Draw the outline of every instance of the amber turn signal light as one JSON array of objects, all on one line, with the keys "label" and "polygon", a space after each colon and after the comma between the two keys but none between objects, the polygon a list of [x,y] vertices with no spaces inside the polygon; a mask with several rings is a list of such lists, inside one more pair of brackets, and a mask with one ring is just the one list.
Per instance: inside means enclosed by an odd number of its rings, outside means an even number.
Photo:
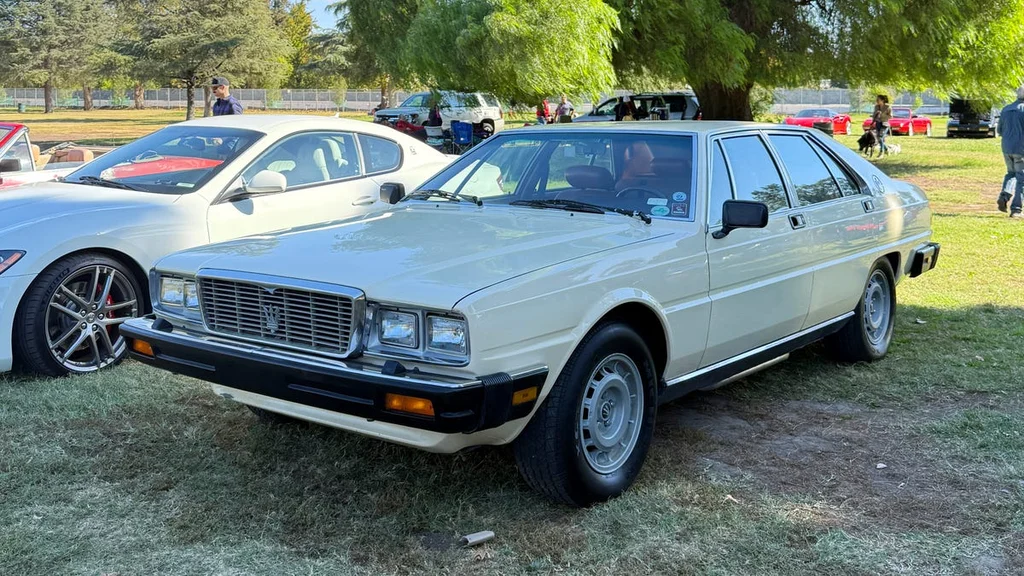
[{"label": "amber turn signal light", "polygon": [[536,399],[538,395],[538,387],[535,386],[514,392],[512,399],[512,405],[516,406],[530,402]]},{"label": "amber turn signal light", "polygon": [[393,411],[409,413],[426,416],[434,416],[434,410],[431,400],[420,398],[396,394],[388,393],[385,397],[385,401],[386,409]]},{"label": "amber turn signal light", "polygon": [[154,356],[154,353],[152,347],[148,342],[141,340],[136,339],[132,341],[132,346],[133,350],[141,354],[152,357]]}]

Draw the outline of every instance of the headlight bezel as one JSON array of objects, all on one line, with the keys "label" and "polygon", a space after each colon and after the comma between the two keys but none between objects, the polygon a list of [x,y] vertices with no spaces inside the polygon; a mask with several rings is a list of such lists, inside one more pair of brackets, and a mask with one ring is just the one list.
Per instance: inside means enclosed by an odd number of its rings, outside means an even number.
[{"label": "headlight bezel", "polygon": [[[366,308],[366,319],[364,323],[364,355],[381,358],[420,361],[427,363],[452,366],[468,366],[471,351],[468,321],[460,314],[450,311],[421,308],[374,302],[368,302]],[[410,347],[390,344],[381,338],[382,314],[393,312],[415,316],[416,330],[416,347]],[[445,350],[431,345],[430,335],[431,318],[442,318],[462,323],[463,329],[464,353]]]},{"label": "headlight bezel", "polygon": [[[154,312],[171,320],[175,320],[192,328],[197,328],[202,324],[200,301],[197,280],[194,276],[153,270],[150,274],[150,298]],[[182,286],[180,303],[169,302],[163,299],[164,292],[163,287],[165,279],[173,281],[181,281]],[[186,300],[191,300],[190,296],[194,296],[194,305],[186,305]],[[185,285],[192,286],[191,291],[186,291]]]}]

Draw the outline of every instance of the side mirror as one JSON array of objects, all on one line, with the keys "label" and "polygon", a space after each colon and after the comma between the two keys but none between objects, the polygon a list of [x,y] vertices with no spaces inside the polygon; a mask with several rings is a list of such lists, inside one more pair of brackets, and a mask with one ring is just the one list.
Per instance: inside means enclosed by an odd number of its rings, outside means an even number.
[{"label": "side mirror", "polygon": [[287,189],[287,180],[285,175],[280,173],[269,170],[262,170],[255,175],[250,182],[246,183],[245,190],[248,194],[267,194],[283,192]]},{"label": "side mirror", "polygon": [[763,228],[767,226],[769,210],[766,204],[758,202],[741,200],[728,200],[724,202],[722,215],[723,221],[723,227],[712,234],[713,238],[718,239],[724,238],[733,230],[739,228]]},{"label": "side mirror", "polygon": [[0,173],[13,172],[19,172],[23,170],[22,163],[21,159],[13,158],[6,159],[0,160]]},{"label": "side mirror", "polygon": [[380,198],[382,202],[392,205],[395,204],[405,197],[405,192],[404,185],[400,183],[386,183],[381,185],[380,190]]}]

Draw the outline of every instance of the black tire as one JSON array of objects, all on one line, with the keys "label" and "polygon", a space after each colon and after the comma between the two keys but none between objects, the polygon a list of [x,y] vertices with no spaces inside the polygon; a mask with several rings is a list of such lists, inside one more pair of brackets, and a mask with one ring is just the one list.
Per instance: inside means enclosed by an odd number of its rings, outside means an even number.
[{"label": "black tire", "polygon": [[[651,355],[642,338],[629,326],[615,321],[596,326],[584,339],[570,358],[543,404],[516,440],[513,447],[518,469],[530,486],[552,500],[576,506],[585,506],[617,496],[633,484],[644,462],[653,436],[657,404],[657,379]],[[642,389],[643,405],[636,408],[641,420],[632,450],[624,451],[622,463],[610,473],[599,473],[591,464],[583,448],[580,427],[584,394],[590,393],[588,385],[598,369],[610,359],[628,357],[640,376],[638,384]]]},{"label": "black tire", "polygon": [[[883,358],[887,353],[892,338],[895,321],[896,303],[895,281],[892,267],[888,259],[882,258],[877,261],[872,268],[865,283],[865,287],[853,316],[841,330],[829,336],[825,342],[833,356],[840,360],[851,362],[865,361],[870,362]],[[880,280],[887,285],[888,314],[884,324],[884,332],[880,338],[872,338],[868,320],[870,311],[870,306],[867,296],[873,289],[873,282]],[[876,301],[876,306],[880,303]]]},{"label": "black tire", "polygon": [[[40,374],[57,376],[94,371],[98,368],[69,369],[54,357],[48,343],[47,310],[54,295],[64,281],[74,275],[78,275],[91,268],[113,269],[122,276],[126,289],[130,289],[136,305],[119,311],[120,316],[136,317],[145,311],[145,292],[142,284],[129,267],[120,261],[100,253],[82,253],[64,257],[48,267],[36,277],[20,303],[15,319],[13,345],[15,356],[26,370]],[[115,355],[104,352],[103,362],[100,367],[107,367],[121,362],[127,355],[127,346],[119,346]],[[115,327],[111,331],[115,343],[120,338]]]},{"label": "black tire", "polygon": [[495,132],[495,126],[493,120],[486,119],[481,122],[481,124],[483,131],[492,136]]},{"label": "black tire", "polygon": [[262,423],[271,425],[288,426],[305,425],[309,423],[303,420],[268,410],[249,405],[246,406],[252,411]]}]

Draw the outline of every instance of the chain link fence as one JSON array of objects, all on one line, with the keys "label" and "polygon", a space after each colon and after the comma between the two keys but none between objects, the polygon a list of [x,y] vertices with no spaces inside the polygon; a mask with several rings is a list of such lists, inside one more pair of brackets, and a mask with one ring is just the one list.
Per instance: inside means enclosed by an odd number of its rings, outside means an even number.
[{"label": "chain link fence", "polygon": [[[232,94],[241,101],[245,109],[294,111],[369,112],[381,101],[380,90],[248,89],[233,89]],[[830,108],[837,112],[870,112],[875,97],[864,90],[834,89],[778,89],[774,91],[771,112],[777,114],[793,114],[803,109],[819,107]],[[143,91],[144,105],[148,108],[185,109],[187,100],[186,89],[163,88]],[[0,108],[12,108],[20,104],[31,107],[45,106],[43,88],[0,88]],[[131,108],[134,104],[134,91],[92,90],[93,106],[97,108]],[[948,103],[930,93],[920,93],[900,93],[893,100],[892,105],[927,106],[934,109],[933,114],[948,111]],[[84,107],[83,91],[79,90],[57,90],[56,108],[75,109]],[[596,103],[575,101],[575,107],[578,113],[587,113]],[[391,106],[397,106],[409,96],[408,92],[395,92]],[[204,95],[201,88],[195,92],[196,107],[202,108]],[[615,91],[616,95],[630,93],[626,91]],[[558,98],[548,98],[554,106]],[[613,95],[600,97],[597,103]]]}]

